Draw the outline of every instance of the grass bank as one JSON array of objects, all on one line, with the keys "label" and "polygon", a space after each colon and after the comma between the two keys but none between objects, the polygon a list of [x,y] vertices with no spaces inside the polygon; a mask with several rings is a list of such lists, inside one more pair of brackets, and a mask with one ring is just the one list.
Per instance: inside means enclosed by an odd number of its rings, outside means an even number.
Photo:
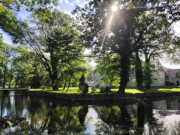
[{"label": "grass bank", "polygon": [[[130,94],[141,93],[165,93],[169,92],[167,93],[176,92],[180,92],[180,88],[153,88],[145,90],[140,90],[133,88],[127,88],[125,91],[125,92]],[[44,91],[54,93],[70,94],[82,94],[78,91],[78,87],[70,87],[68,91],[67,90],[63,90],[63,88],[59,88],[58,90],[51,90],[50,88],[48,89],[30,89],[30,91]],[[89,88],[88,94],[101,94],[100,91],[100,89],[96,89],[96,91],[92,91],[92,90],[93,89]],[[110,95],[111,94],[117,93],[118,89],[119,88],[113,88],[115,89],[111,89]]]}]

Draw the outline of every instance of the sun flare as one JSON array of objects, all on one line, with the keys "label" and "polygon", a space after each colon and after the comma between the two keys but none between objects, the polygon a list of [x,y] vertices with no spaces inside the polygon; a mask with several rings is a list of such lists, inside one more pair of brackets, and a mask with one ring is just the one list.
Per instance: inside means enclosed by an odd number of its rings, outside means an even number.
[{"label": "sun flare", "polygon": [[118,8],[117,5],[113,5],[112,8],[112,12],[116,12]]}]

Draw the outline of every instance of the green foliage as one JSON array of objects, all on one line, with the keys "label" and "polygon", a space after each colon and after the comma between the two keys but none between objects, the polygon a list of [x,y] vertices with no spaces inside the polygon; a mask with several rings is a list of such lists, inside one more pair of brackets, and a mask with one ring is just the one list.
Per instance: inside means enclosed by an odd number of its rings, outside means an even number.
[{"label": "green foliage", "polygon": [[2,38],[1,36],[0,41],[1,39],[0,43],[1,47],[0,52],[0,71],[1,69],[0,76],[0,82],[3,86],[5,89],[5,85],[8,84],[9,84],[9,88],[10,87],[13,77],[13,73],[14,71],[12,67],[13,58],[14,54],[15,51],[13,47],[4,43],[3,44]]},{"label": "green foliage", "polygon": [[120,76],[119,78],[120,70],[119,66],[120,62],[120,57],[116,54],[109,54],[99,59],[98,62],[97,69],[99,74],[101,78],[101,82],[106,83],[104,84],[109,84],[110,86],[114,86],[118,87],[119,85]]},{"label": "green foliage", "polygon": [[70,85],[73,86],[77,86],[79,85],[79,81],[76,80],[79,80],[81,77],[83,73],[86,77],[87,71],[85,64],[84,66],[85,61],[80,59],[77,60],[70,62],[72,63],[67,64],[63,71],[60,71],[63,73],[62,77],[63,75],[63,79],[58,81],[60,82],[59,83],[63,84],[69,87]]},{"label": "green foliage", "polygon": [[148,63],[145,62],[143,66],[144,72],[143,70],[144,76],[143,74],[143,79],[146,89],[149,89],[151,84],[152,84],[153,80],[152,76],[153,78],[152,72],[155,70],[153,69],[154,67],[152,64]]},{"label": "green foliage", "polygon": [[[77,30],[76,24],[70,16],[60,12],[55,9],[51,12],[52,16],[48,18],[48,20],[45,25],[39,22],[40,21],[35,21],[34,24],[37,28],[34,29],[34,27],[29,27],[24,29],[25,39],[25,44],[26,44],[33,50],[34,54],[36,54],[40,62],[44,65],[45,69],[48,73],[49,77],[51,80],[51,84],[54,90],[58,90],[58,85],[61,86],[68,87],[73,83],[76,85],[74,82],[78,80],[82,74],[86,72],[86,69],[84,63],[83,54],[83,47],[81,42],[79,39],[79,34],[80,34]],[[40,33],[40,35],[38,34],[36,33]]]},{"label": "green foliage", "polygon": [[94,87],[91,88],[93,94],[94,93],[96,92],[96,88]]},{"label": "green foliage", "polygon": [[23,35],[21,28],[18,23],[17,19],[15,18],[15,14],[11,11],[7,9],[7,8],[2,5],[0,5],[0,18],[2,18],[0,22],[0,28],[4,29],[2,30],[6,32],[13,37],[13,41],[16,42],[17,42],[22,39]]},{"label": "green foliage", "polygon": [[32,77],[33,79],[34,73],[33,75],[34,70],[33,63],[32,65],[32,60],[33,56],[32,55],[27,49],[28,48],[23,47],[19,47],[18,49],[17,47],[18,54],[13,58],[13,62],[12,67],[14,69],[15,83],[15,87],[19,86],[21,87],[30,86],[31,82]]},{"label": "green foliage", "polygon": [[22,5],[27,9],[25,10],[32,13],[34,17],[38,17],[42,24],[46,24],[45,23],[49,17],[52,17],[51,12],[46,8],[47,6],[52,4],[57,5],[57,0],[43,0],[45,1],[39,0],[1,0],[0,9],[0,17],[1,19],[0,24],[0,28],[1,28],[10,35],[15,43],[16,43],[23,39],[24,35],[23,37],[22,26],[21,28],[22,23],[20,23],[17,19],[15,15],[15,12],[19,11]]},{"label": "green foliage", "polygon": [[[65,85],[66,81],[69,87],[72,83],[77,87],[78,81],[82,74],[86,74],[86,68],[84,59],[82,55],[83,51],[83,47],[81,43],[78,38],[79,34],[76,28],[75,22],[70,16],[60,12],[56,10],[51,11],[47,9],[47,14],[51,13],[48,15],[42,13],[46,11],[38,10],[36,13],[34,9],[43,8],[44,4],[48,4],[47,1],[38,6],[36,5],[40,4],[40,1],[27,3],[25,0],[23,4],[29,4],[28,7],[32,6],[32,10],[37,17],[34,22],[37,28],[34,29],[26,26],[28,24],[22,25],[21,30],[23,29],[24,38],[24,42],[30,49],[28,49],[22,45],[23,46],[17,48],[15,53],[10,53],[16,56],[12,58],[8,57],[10,56],[4,57],[3,54],[3,50],[1,53],[1,57],[0,61],[6,61],[5,59],[9,60],[9,58],[13,60],[10,66],[6,72],[7,73],[5,82],[8,84],[15,83],[15,87],[19,86],[23,87],[31,85],[32,88],[38,88],[42,85],[49,85],[49,86],[53,83],[52,87],[59,85]],[[2,11],[4,12],[6,11],[7,3],[6,5],[4,1]],[[3,80],[2,78],[4,70],[2,69],[0,73],[2,82]],[[14,21],[17,21],[15,17],[14,16]],[[8,6],[13,5],[13,0],[12,3]],[[1,36],[1,43],[3,44]],[[8,4],[11,1],[7,1]],[[46,15],[46,18],[42,17]],[[4,48],[2,45],[2,51]],[[49,53],[49,56],[45,55]],[[13,32],[18,31],[12,30]],[[19,40],[18,38],[15,39]],[[32,52],[28,51],[31,50]],[[13,16],[10,17],[13,18]]]}]

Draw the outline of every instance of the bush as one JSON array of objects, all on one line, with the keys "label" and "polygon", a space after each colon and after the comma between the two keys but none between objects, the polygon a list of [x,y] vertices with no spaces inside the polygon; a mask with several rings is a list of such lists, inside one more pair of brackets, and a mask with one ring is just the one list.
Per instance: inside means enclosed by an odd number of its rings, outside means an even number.
[{"label": "bush", "polygon": [[94,87],[91,88],[91,93],[94,93],[96,90],[96,88]]},{"label": "bush", "polygon": [[80,79],[79,82],[80,82],[79,85],[79,92],[80,90],[83,94],[87,94],[88,92],[88,87],[89,87],[85,81],[85,79],[84,74],[83,74]]}]

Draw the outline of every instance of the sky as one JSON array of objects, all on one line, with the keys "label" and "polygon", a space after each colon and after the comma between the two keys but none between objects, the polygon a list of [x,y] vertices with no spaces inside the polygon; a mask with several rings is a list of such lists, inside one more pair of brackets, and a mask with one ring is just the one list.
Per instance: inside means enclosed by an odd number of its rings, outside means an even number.
[{"label": "sky", "polygon": [[[83,7],[86,3],[86,1],[84,0],[58,0],[58,6],[56,7],[58,10],[70,15],[72,15],[71,12],[75,7],[77,5],[81,7]],[[22,19],[23,20],[29,17],[29,13],[27,12],[26,11],[24,6],[22,6],[20,12],[19,11],[16,15],[18,19]],[[170,61],[164,60],[160,60],[160,61],[162,65],[163,66],[171,68],[180,68],[180,65],[176,65],[171,63]],[[10,36],[6,33],[1,30],[3,29],[0,29],[0,33],[3,33],[3,38],[4,42],[11,45],[13,44]],[[174,28],[177,35],[180,35],[180,20],[178,23],[174,24]],[[91,65],[95,67],[96,65],[96,63],[92,60],[93,61],[89,62]],[[90,54],[90,50],[85,50],[85,54]]]}]

